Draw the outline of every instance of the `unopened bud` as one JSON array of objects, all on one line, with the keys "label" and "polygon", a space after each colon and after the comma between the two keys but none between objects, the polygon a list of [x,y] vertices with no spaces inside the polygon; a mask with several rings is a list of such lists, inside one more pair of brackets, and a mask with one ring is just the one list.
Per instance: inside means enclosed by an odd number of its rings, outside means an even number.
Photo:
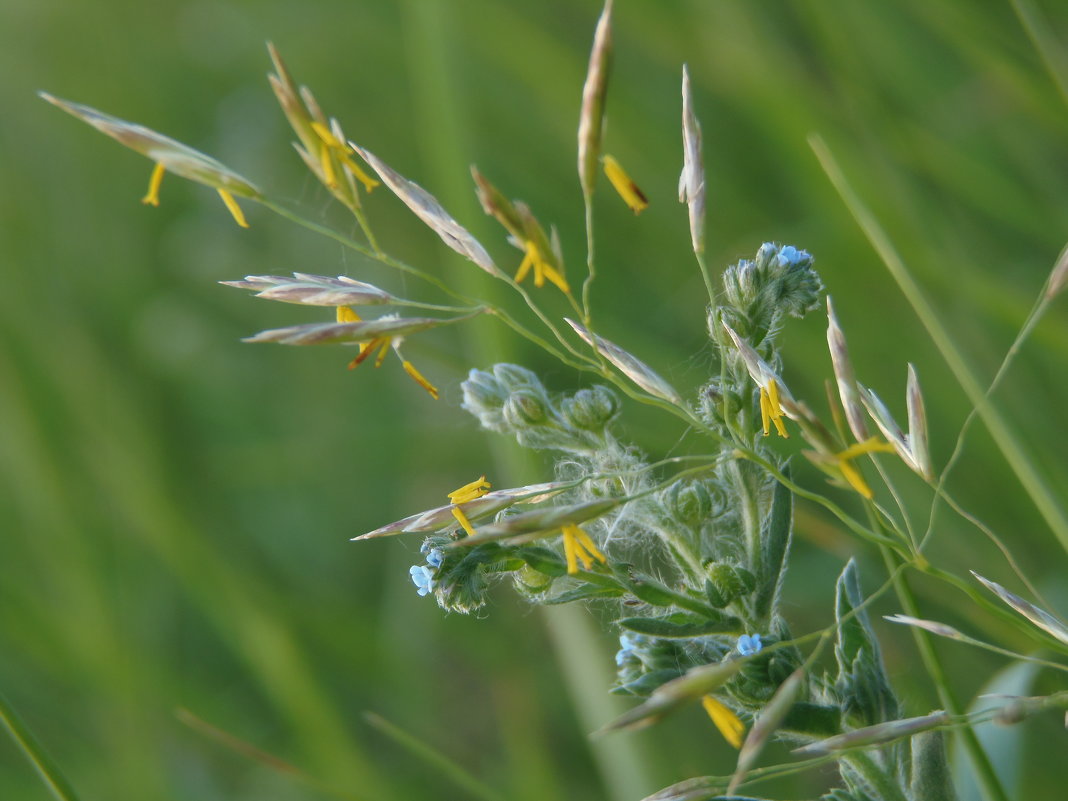
[{"label": "unopened bud", "polygon": [[530,390],[519,390],[512,393],[505,402],[502,411],[505,422],[514,429],[519,429],[534,425],[539,425],[545,423],[547,419],[547,405],[542,395]]},{"label": "unopened bud", "polygon": [[685,525],[692,526],[697,526],[706,521],[711,515],[713,507],[713,498],[707,487],[702,483],[694,481],[689,483],[678,482],[669,487],[664,493],[663,502],[674,518]]},{"label": "unopened bud", "polygon": [[600,431],[617,416],[620,408],[619,400],[615,393],[603,386],[598,386],[591,389],[582,389],[561,403],[561,413],[566,421],[577,428],[593,431]]}]

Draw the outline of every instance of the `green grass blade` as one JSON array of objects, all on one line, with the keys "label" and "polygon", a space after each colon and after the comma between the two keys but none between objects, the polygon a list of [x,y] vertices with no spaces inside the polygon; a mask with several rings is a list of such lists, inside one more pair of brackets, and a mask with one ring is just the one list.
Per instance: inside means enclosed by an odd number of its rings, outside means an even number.
[{"label": "green grass blade", "polygon": [[0,693],[0,722],[30,762],[55,799],[59,801],[77,801],[77,795],[56,764],[45,752],[43,748]]},{"label": "green grass blade", "polygon": [[378,731],[388,737],[417,758],[439,772],[442,779],[451,782],[474,798],[490,801],[505,801],[505,797],[492,788],[480,781],[461,766],[440,752],[375,713],[365,711],[364,719]]},{"label": "green grass blade", "polygon": [[1068,60],[1064,59],[1064,47],[1056,41],[1050,29],[1049,23],[1030,0],[1009,0],[1020,22],[1065,102],[1068,103]]}]

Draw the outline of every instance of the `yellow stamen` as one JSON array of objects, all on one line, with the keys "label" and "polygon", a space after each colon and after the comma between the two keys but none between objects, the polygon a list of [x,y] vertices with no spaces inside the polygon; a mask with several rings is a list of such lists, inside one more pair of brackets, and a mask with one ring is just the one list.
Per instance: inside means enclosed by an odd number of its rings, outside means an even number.
[{"label": "yellow stamen", "polygon": [[149,188],[147,194],[142,198],[141,202],[146,205],[159,206],[159,191],[161,183],[165,173],[165,166],[161,163],[156,163],[150,178]]},{"label": "yellow stamen", "polygon": [[568,575],[575,575],[578,571],[578,567],[576,555],[576,545],[573,538],[567,536],[566,531],[563,540]]},{"label": "yellow stamen", "polygon": [[873,496],[873,492],[864,480],[862,475],[858,469],[845,459],[839,458],[838,465],[843,477],[849,485],[866,499],[871,499]]},{"label": "yellow stamen", "polygon": [[588,570],[592,567],[595,560],[605,563],[606,558],[586,532],[573,523],[562,527],[565,553],[568,567],[568,573],[573,575],[578,572],[578,561],[582,562],[584,568]]},{"label": "yellow stamen", "polygon": [[376,369],[380,367],[389,351],[391,341],[391,337],[382,337],[381,340],[382,340],[378,355],[375,360],[374,366]]},{"label": "yellow stamen", "polygon": [[493,485],[486,480],[486,475],[482,475],[477,479],[449,493],[448,497],[453,504],[458,504],[470,501],[483,496]]},{"label": "yellow stamen", "polygon": [[439,390],[433,385],[407,360],[403,360],[402,365],[405,370],[412,379],[422,387],[436,400],[439,398]]},{"label": "yellow stamen", "polygon": [[759,394],[759,400],[761,413],[763,434],[766,438],[770,433],[770,421],[771,415],[769,407],[770,403],[768,393],[764,387],[760,387]]},{"label": "yellow stamen", "polygon": [[736,749],[740,749],[742,745],[742,735],[745,730],[745,726],[735,713],[711,695],[705,695],[702,699],[702,704],[706,712],[723,737]]},{"label": "yellow stamen", "polygon": [[338,185],[334,166],[331,151],[327,143],[323,142],[320,147],[319,157],[323,172],[324,183],[331,189],[336,189]]},{"label": "yellow stamen", "polygon": [[563,293],[570,293],[570,287],[565,278],[553,267],[548,264],[543,264],[543,273],[546,278],[559,288]]},{"label": "yellow stamen", "polygon": [[474,536],[474,530],[470,522],[462,510],[457,507],[455,507],[451,510],[453,515],[467,534],[470,536]]},{"label": "yellow stamen", "polygon": [[348,147],[339,140],[327,126],[320,122],[312,120],[311,125],[313,130],[323,143],[323,144],[332,149],[339,149],[344,150]]},{"label": "yellow stamen", "polygon": [[781,405],[777,382],[772,378],[765,386],[760,386],[760,402],[763,432],[766,437],[770,434],[770,424],[774,424],[777,433],[784,438],[790,438],[782,422],[784,414]]},{"label": "yellow stamen", "polygon": [[320,161],[322,165],[326,184],[331,188],[337,188],[337,181],[336,172],[331,155],[331,151],[335,152],[339,161],[350,171],[355,178],[361,182],[368,194],[381,183],[367,174],[351,159],[352,148],[346,143],[337,138],[327,126],[317,121],[311,121],[311,127],[323,144],[320,149]]},{"label": "yellow stamen", "polygon": [[617,192],[630,208],[637,214],[647,208],[649,204],[645,195],[620,165],[616,159],[609,155],[605,155],[603,160],[604,172]]},{"label": "yellow stamen", "polygon": [[343,152],[340,156],[340,160],[343,164],[353,175],[358,180],[362,183],[366,191],[370,193],[375,187],[379,186],[381,182],[367,175],[351,158],[348,154]]},{"label": "yellow stamen", "polygon": [[348,365],[348,369],[354,369],[364,362],[373,351],[381,345],[388,346],[388,338],[381,337],[370,340],[370,342],[360,344],[360,352]]},{"label": "yellow stamen", "polygon": [[217,189],[222,200],[238,225],[243,228],[248,228],[249,226],[240,207],[231,193],[223,189]]},{"label": "yellow stamen", "polygon": [[864,480],[860,470],[852,464],[851,460],[863,455],[876,452],[894,452],[893,446],[874,436],[862,442],[855,443],[836,455],[837,463],[842,476],[849,485],[866,499],[872,499],[873,492]]},{"label": "yellow stamen", "polygon": [[874,436],[862,442],[853,444],[838,454],[838,458],[847,460],[854,459],[862,455],[875,452],[882,452],[893,453],[896,449],[889,443],[885,442]]},{"label": "yellow stamen", "polygon": [[469,536],[474,536],[474,531],[472,525],[458,504],[471,501],[483,496],[492,485],[487,480],[484,474],[477,479],[453,491],[448,494],[450,501],[454,506],[451,512],[461,526]]},{"label": "yellow stamen", "polygon": [[525,255],[515,276],[516,283],[521,283],[533,267],[534,273],[534,286],[541,289],[547,279],[565,293],[570,293],[570,287],[563,275],[545,259],[536,243],[532,240],[524,241]]},{"label": "yellow stamen", "polygon": [[337,323],[347,323],[360,322],[361,319],[357,313],[349,306],[340,306],[336,308]]},{"label": "yellow stamen", "polygon": [[517,271],[515,278],[516,283],[521,283],[529,272],[531,267],[535,265],[537,257],[537,249],[533,242],[526,241],[526,254]]}]

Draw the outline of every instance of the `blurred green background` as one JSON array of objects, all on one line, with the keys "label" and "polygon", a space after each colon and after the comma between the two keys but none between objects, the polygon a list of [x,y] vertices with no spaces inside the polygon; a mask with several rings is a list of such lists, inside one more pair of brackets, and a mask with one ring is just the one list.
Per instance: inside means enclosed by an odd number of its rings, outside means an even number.
[{"label": "blurred green background", "polygon": [[[549,466],[479,432],[458,404],[465,370],[504,358],[542,370],[553,389],[576,389],[583,381],[486,319],[409,341],[407,354],[444,392],[436,403],[411,384],[392,356],[380,370],[345,371],[348,351],[243,345],[238,339],[264,328],[317,319],[314,310],[263,303],[215,283],[253,273],[344,273],[434,301],[432,293],[249,204],[250,230],[237,229],[210,189],[169,177],[159,210],[140,206],[151,164],[35,98],[40,89],[138,121],[214,155],[311,219],[353,229],[304,171],[265,80],[268,38],[349,135],[437,195],[505,266],[520,259],[478,209],[466,175],[469,163],[559,227],[573,279],[585,257],[575,165],[577,109],[599,3],[589,0],[342,0],[147,3],[128,0],[0,0],[0,688],[86,799],[310,799],[328,796],[181,723],[179,707],[298,766],[327,787],[357,799],[472,798],[368,723],[373,711],[452,758],[508,799],[633,799],[687,776],[729,771],[733,756],[697,710],[644,733],[591,742],[586,734],[607,720],[613,635],[600,632],[598,612],[529,610],[503,586],[484,615],[446,617],[413,590],[406,567],[418,561],[418,539],[352,544],[347,538],[444,500],[445,493],[486,471],[498,487],[547,479]],[[805,139],[819,131],[891,236],[980,377],[991,377],[1068,236],[1068,106],[1010,2],[802,0],[618,1],[606,148],[626,165],[653,201],[639,219],[602,187],[597,214],[600,271],[594,305],[601,332],[651,362],[679,388],[696,389],[706,368],[701,282],[689,250],[685,211],[677,202],[681,63],[689,63],[704,135],[709,187],[709,259],[718,270],[772,239],[810,250],[833,297],[861,375],[902,417],[906,361],[916,363],[925,389],[936,463],[945,461],[969,406],[911,311],[826,178]],[[1034,334],[996,401],[1055,493],[1065,498],[1066,306],[1059,300]],[[1000,532],[1063,615],[1068,609],[1065,555],[980,426],[950,484],[966,505]],[[802,506],[788,594],[795,632],[826,626],[832,618],[832,578],[856,553],[872,588],[883,579],[879,560],[816,509]],[[499,293],[382,189],[367,210],[386,250],[471,292]],[[1051,717],[1021,726],[1020,798],[1063,799],[1064,730]],[[973,568],[1020,591],[1002,559],[977,530],[943,512],[930,559],[962,575]],[[786,379],[820,409],[829,366],[822,313],[788,326]],[[1030,643],[941,587],[917,582],[924,613],[1016,649]],[[912,715],[937,706],[907,634],[879,621],[889,669]],[[938,642],[959,698],[970,700],[1006,660]],[[0,799],[46,799],[48,794],[11,742],[0,738]],[[653,455],[672,452],[683,431],[655,414],[627,407],[626,435]],[[1064,76],[1068,5],[1027,0],[1034,18]],[[828,771],[752,791],[792,798],[818,796],[833,776]],[[929,497],[906,479],[922,519]]]}]

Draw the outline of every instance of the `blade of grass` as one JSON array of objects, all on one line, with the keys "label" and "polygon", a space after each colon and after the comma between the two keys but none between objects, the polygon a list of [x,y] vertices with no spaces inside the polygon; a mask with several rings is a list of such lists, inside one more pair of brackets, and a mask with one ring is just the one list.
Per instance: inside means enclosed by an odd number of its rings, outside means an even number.
[{"label": "blade of grass", "polygon": [[827,176],[873,248],[882,260],[915,312],[973,406],[983,421],[1004,457],[1030,498],[1065,550],[1068,551],[1068,520],[1049,487],[1025,453],[1003,417],[987,400],[985,392],[928,300],[874,216],[853,189],[821,136],[812,133],[809,143]]},{"label": "blade of grass", "polygon": [[60,801],[77,801],[77,795],[56,764],[47,754],[1,693],[0,695],[0,722],[37,772],[43,783],[47,786],[53,797]]},{"label": "blade of grass", "polygon": [[1068,64],[1063,55],[1063,45],[1058,44],[1052,33],[1048,22],[1030,0],[1009,0],[1012,7],[1063,99],[1068,103]]},{"label": "blade of grass", "polygon": [[363,801],[366,797],[328,787],[319,780],[288,762],[232,734],[209,723],[185,708],[175,709],[176,718],[191,729],[219,744],[249,759],[260,763],[276,772],[290,776],[323,794],[348,801]]},{"label": "blade of grass", "polygon": [[472,797],[490,801],[505,801],[505,796],[479,780],[450,758],[382,717],[372,712],[365,712],[363,716],[367,723],[402,747],[418,759],[440,772],[440,777],[452,783]]}]

